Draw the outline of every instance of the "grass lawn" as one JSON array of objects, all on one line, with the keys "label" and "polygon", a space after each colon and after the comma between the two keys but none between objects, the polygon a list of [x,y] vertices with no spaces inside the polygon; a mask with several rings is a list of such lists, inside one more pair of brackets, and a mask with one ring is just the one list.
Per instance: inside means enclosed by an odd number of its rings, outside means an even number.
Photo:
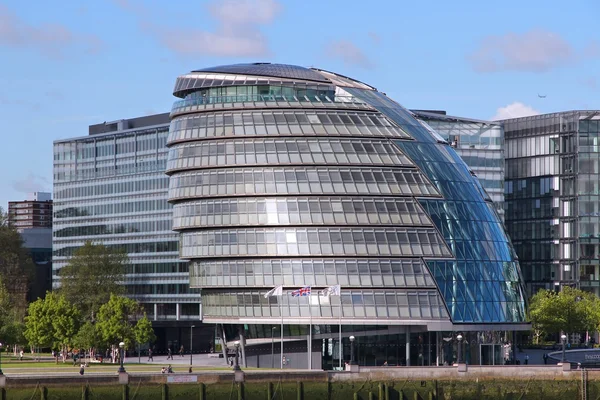
[{"label": "grass lawn", "polygon": [[[6,360],[3,356],[1,367],[5,374],[18,374],[30,372],[48,373],[50,369],[54,373],[60,374],[67,373],[79,373],[80,362],[73,365],[72,359],[64,363],[59,360],[58,364],[54,361],[46,361],[48,360],[39,361],[24,359],[22,362],[17,359],[12,359]],[[129,363],[127,362],[123,365],[128,372],[155,372],[159,373],[163,365],[161,364],[148,364],[133,362]],[[86,369],[86,373],[116,373],[120,364],[104,363],[89,363],[89,367]],[[226,371],[232,369],[227,367],[193,366],[193,371],[206,371],[210,370],[219,371]],[[189,365],[178,365],[176,364],[172,366],[176,373],[183,372],[188,372]]]}]

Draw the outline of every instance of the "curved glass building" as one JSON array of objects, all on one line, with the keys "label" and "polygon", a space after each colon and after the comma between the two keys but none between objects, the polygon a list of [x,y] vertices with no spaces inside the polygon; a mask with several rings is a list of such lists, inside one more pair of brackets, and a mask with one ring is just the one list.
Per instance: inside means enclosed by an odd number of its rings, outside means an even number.
[{"label": "curved glass building", "polygon": [[[174,229],[180,233],[180,257],[190,261],[190,285],[202,289],[203,321],[222,325],[226,339],[243,338],[246,362],[261,366],[279,365],[280,354],[273,354],[273,341],[283,332],[290,366],[334,367],[340,364],[340,327],[342,332],[342,359],[349,360],[349,335],[356,336],[356,362],[363,364],[398,364],[437,365],[456,361],[457,331],[464,337],[465,357],[472,363],[497,364],[507,357],[498,354],[510,339],[508,331],[525,329],[525,302],[519,263],[492,202],[473,173],[445,140],[423,121],[372,86],[332,72],[289,65],[258,63],[212,67],[178,77],[173,94],[182,99],[173,104],[168,144],[169,201],[174,204]],[[340,296],[321,296],[320,290],[340,284]],[[311,296],[293,297],[291,291],[310,285]],[[313,345],[311,362],[294,353],[307,352],[307,335]],[[265,293],[281,284],[284,295],[265,297]]]}]

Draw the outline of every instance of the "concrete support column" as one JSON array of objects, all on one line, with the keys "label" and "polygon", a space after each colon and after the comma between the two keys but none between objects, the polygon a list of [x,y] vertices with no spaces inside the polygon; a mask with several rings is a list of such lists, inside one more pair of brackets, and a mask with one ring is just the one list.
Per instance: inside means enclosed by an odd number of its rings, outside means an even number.
[{"label": "concrete support column", "polygon": [[221,328],[222,340],[221,338],[222,346],[222,350],[225,362],[228,364],[227,351],[227,345],[226,336],[223,324],[221,324]]},{"label": "concrete support column", "polygon": [[436,340],[435,344],[436,348],[436,366],[439,366],[440,364],[440,346],[439,333],[437,330],[435,336]]},{"label": "concrete support column", "polygon": [[178,303],[176,303],[176,320],[179,321],[180,319],[180,304]]},{"label": "concrete support column", "polygon": [[406,326],[406,350],[405,348],[406,356],[406,366],[410,366],[410,326]]},{"label": "concrete support column", "polygon": [[155,321],[157,320],[158,310],[158,306],[155,302],[154,307],[154,315],[153,320]]},{"label": "concrete support column", "polygon": [[243,326],[241,326],[239,332],[240,344],[242,359],[242,364],[244,367],[245,368],[247,367],[247,363],[245,351],[245,338],[243,332]]}]

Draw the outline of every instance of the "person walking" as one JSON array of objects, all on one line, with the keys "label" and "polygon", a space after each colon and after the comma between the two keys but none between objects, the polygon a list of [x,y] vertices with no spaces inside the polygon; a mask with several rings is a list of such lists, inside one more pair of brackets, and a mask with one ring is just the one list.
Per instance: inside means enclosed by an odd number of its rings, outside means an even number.
[{"label": "person walking", "polygon": [[543,358],[544,363],[546,366],[548,358],[548,354],[546,353],[544,353]]},{"label": "person walking", "polygon": [[171,359],[171,360],[173,359],[172,355],[172,351],[170,347],[168,347],[167,356],[167,360]]},{"label": "person walking", "polygon": [[527,353],[525,356],[525,365],[528,365],[529,357],[529,356]]},{"label": "person walking", "polygon": [[182,357],[184,357],[184,347],[182,344],[179,350],[179,355]]},{"label": "person walking", "polygon": [[148,362],[153,361],[153,353],[151,348],[149,348],[148,351]]}]

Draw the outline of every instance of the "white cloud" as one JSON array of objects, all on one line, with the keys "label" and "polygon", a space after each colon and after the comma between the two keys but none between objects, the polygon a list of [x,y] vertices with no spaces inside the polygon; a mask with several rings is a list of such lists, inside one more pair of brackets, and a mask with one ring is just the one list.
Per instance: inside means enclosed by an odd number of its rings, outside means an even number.
[{"label": "white cloud", "polygon": [[52,58],[61,58],[67,47],[80,46],[88,53],[96,53],[104,46],[104,42],[97,36],[79,33],[74,33],[64,26],[59,24],[48,24],[36,26],[29,24],[15,15],[5,6],[0,3],[0,46],[4,46],[20,48],[32,48]]},{"label": "white cloud", "polygon": [[374,65],[364,52],[352,42],[345,40],[338,40],[332,42],[327,45],[325,50],[327,55],[334,58],[338,58],[348,65],[353,65],[365,68],[372,68]]},{"label": "white cloud", "polygon": [[490,72],[511,70],[518,71],[543,72],[573,62],[577,57],[576,52],[568,42],[557,34],[552,32],[538,29],[523,33],[509,33],[500,36],[492,35],[483,38],[478,48],[467,57],[476,71],[481,72]]},{"label": "white cloud", "polygon": [[506,106],[498,108],[495,115],[491,119],[492,121],[507,119],[536,115],[540,114],[540,112],[531,107],[520,102],[514,102]]},{"label": "white cloud", "polygon": [[277,0],[215,0],[206,7],[218,25],[214,31],[200,29],[167,28],[145,23],[144,28],[154,34],[162,44],[175,53],[192,56],[207,56],[243,57],[264,56],[270,54],[267,38],[260,31],[260,26],[272,23],[282,7]]},{"label": "white cloud", "polygon": [[281,10],[281,5],[275,0],[222,0],[211,3],[208,7],[212,16],[223,25],[232,27],[242,25],[270,24]]},{"label": "white cloud", "polygon": [[52,184],[48,179],[40,175],[34,174],[30,171],[26,177],[12,182],[12,188],[18,192],[27,193],[35,192],[40,191],[51,191]]}]

